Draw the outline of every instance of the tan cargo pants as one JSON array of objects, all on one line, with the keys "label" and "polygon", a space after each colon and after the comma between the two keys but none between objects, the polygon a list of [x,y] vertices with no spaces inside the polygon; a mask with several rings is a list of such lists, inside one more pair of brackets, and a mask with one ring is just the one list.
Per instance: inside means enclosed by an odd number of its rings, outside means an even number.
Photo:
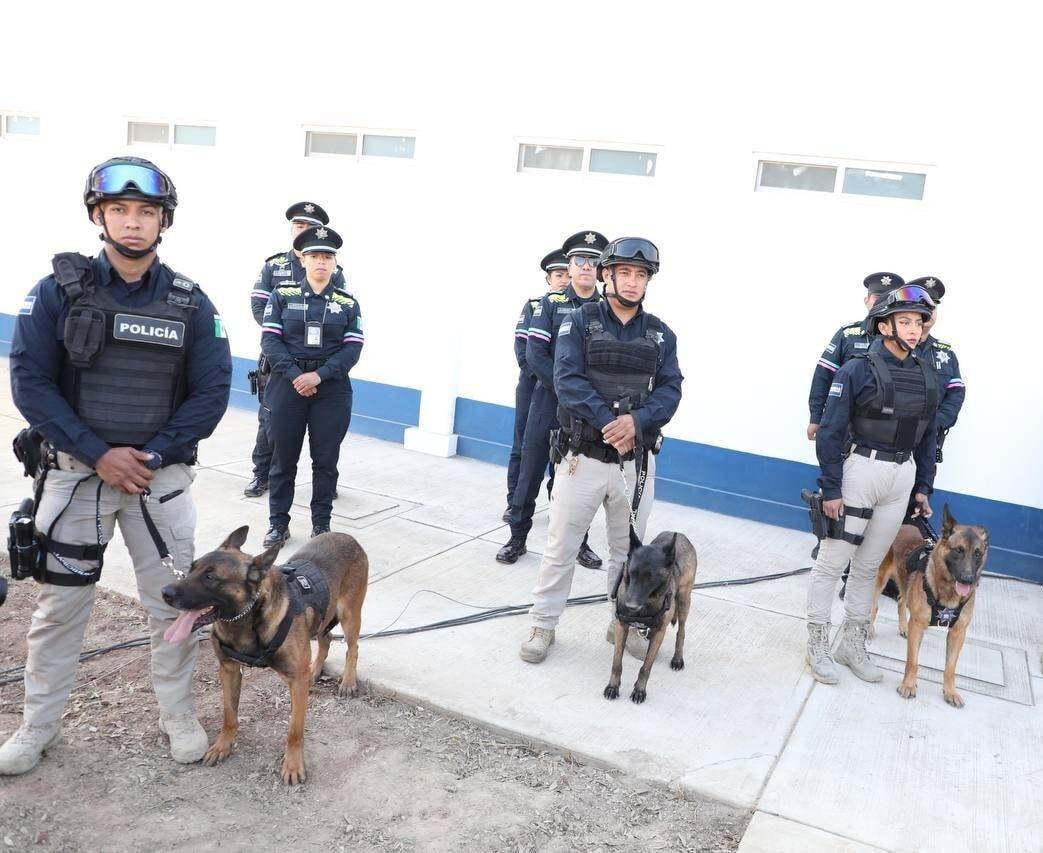
[{"label": "tan cargo pants", "polygon": [[829,624],[837,580],[850,560],[851,568],[844,599],[847,619],[857,622],[869,621],[877,570],[898,532],[907,509],[911,491],[915,483],[915,465],[912,459],[902,463],[879,461],[852,453],[843,463],[842,496],[846,506],[874,509],[871,519],[846,517],[845,532],[865,536],[860,545],[832,538],[822,540],[817,559],[812,569],[807,602],[809,623]]},{"label": "tan cargo pants", "polygon": [[[91,476],[76,491],[71,503],[59,517],[52,535],[56,541],[76,545],[96,543],[96,507],[100,512],[103,541],[111,539],[117,521],[134,566],[140,599],[149,616],[153,686],[164,718],[192,711],[192,677],[199,644],[191,641],[176,645],[164,642],[162,635],[178,613],[162,601],[161,589],[174,580],[171,571],[161,563],[158,551],[143,521],[139,500],[103,483],[98,501],[98,477],[83,464],[61,453],[61,469],[48,471],[36,521],[38,530],[46,531],[70,498],[77,482]],[[43,583],[27,637],[28,652],[25,673],[24,722],[31,725],[46,725],[59,720],[74,684],[78,660],[95,593],[95,585],[69,587]],[[196,474],[188,465],[174,465],[155,471],[148,509],[178,568],[187,571],[193,559],[196,512],[189,490]],[[69,574],[50,554],[47,568],[53,572]],[[157,499],[180,488],[183,493],[161,505]],[[68,559],[69,564],[84,570],[93,568],[92,564]],[[105,556],[113,559],[111,547]]]},{"label": "tan cargo pants", "polygon": [[[570,593],[577,555],[584,537],[599,507],[604,506],[609,548],[608,558],[605,564],[607,591],[610,596],[629,551],[629,523],[631,504],[625,493],[618,463],[608,463],[571,453],[555,466],[554,489],[551,496],[548,535],[533,594],[532,625],[550,630],[556,626]],[[636,531],[642,539],[654,498],[655,457],[649,453],[647,475],[637,518]],[[628,487],[632,496],[636,478],[634,461],[629,461],[624,467]]]}]

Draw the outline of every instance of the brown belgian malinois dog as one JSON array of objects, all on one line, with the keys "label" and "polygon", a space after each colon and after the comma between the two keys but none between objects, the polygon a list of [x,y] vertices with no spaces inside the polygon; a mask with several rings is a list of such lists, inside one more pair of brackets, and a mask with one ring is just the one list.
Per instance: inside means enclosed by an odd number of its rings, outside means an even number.
[{"label": "brown belgian malinois dog", "polygon": [[872,614],[875,623],[879,594],[890,578],[895,578],[900,590],[898,605],[899,633],[907,638],[907,657],[903,680],[896,690],[903,698],[912,698],[916,696],[918,655],[924,633],[929,626],[947,627],[946,658],[943,680],[943,694],[946,702],[956,708],[964,707],[965,702],[955,687],[955,670],[974,611],[977,588],[988,556],[989,536],[985,527],[959,524],[944,505],[941,537],[933,547],[917,550],[929,542],[914,525],[904,524],[878,572]]},{"label": "brown belgian malinois dog", "polygon": [[616,611],[614,653],[609,684],[604,688],[603,695],[609,700],[618,698],[621,680],[623,652],[629,631],[640,625],[648,630],[648,648],[630,697],[633,703],[645,702],[647,682],[657,654],[664,640],[668,625],[677,624],[675,651],[670,663],[672,670],[684,669],[683,650],[686,624],[697,567],[697,554],[689,539],[682,533],[662,532],[648,546],[642,546],[632,532],[631,550],[616,592]]},{"label": "brown belgian malinois dog", "polygon": [[[286,785],[305,782],[303,743],[309,689],[320,674],[331,644],[330,631],[339,621],[347,644],[346,664],[338,691],[340,697],[359,695],[356,675],[361,614],[368,583],[368,557],[354,537],[341,533],[325,533],[306,543],[283,567],[274,567],[281,543],[254,557],[240,551],[250,529],[246,525],[232,532],[218,548],[195,560],[187,577],[163,589],[162,596],[168,604],[184,611],[163,636],[169,642],[184,642],[195,629],[214,622],[211,639],[218,662],[224,700],[223,727],[202,761],[211,766],[229,756],[238,730],[238,710],[242,678],[242,664],[271,667],[289,684],[292,717],[280,776]],[[318,653],[312,660],[311,638],[318,638]]]}]

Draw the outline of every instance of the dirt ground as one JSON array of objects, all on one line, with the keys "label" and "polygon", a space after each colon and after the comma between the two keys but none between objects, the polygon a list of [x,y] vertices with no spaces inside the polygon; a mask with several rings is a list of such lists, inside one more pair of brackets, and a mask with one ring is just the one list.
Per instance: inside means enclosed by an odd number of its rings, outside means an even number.
[{"label": "dirt ground", "polygon": [[[231,758],[215,768],[174,764],[156,724],[158,713],[150,682],[147,646],[110,652],[83,663],[63,721],[63,738],[38,768],[23,777],[0,777],[0,852],[28,850],[182,851],[189,850],[456,851],[735,850],[751,814],[713,802],[687,800],[629,778],[515,742],[468,723],[377,695],[338,701],[332,681],[320,681],[311,694],[305,748],[308,783],[292,789],[284,786],[277,775],[288,724],[289,696],[282,682],[271,671],[247,670],[242,693],[240,734]],[[86,650],[143,636],[146,617],[136,601],[99,589],[84,645]],[[0,611],[0,671],[23,664],[26,632],[35,598],[34,582],[12,582],[6,605]],[[196,680],[196,709],[211,738],[220,727],[221,701],[213,654],[207,641],[201,648]],[[0,742],[21,723],[21,681],[0,687]],[[360,650],[360,675],[365,675],[365,641]]]}]

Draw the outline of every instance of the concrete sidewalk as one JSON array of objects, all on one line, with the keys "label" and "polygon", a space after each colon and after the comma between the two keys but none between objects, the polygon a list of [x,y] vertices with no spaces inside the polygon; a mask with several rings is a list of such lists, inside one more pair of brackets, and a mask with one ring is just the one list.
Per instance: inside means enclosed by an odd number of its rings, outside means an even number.
[{"label": "concrete sidewalk", "polygon": [[[410,636],[363,641],[359,674],[377,688],[690,794],[709,797],[756,810],[740,850],[1038,851],[1043,848],[1043,715],[1033,696],[1042,690],[1043,588],[1015,581],[985,580],[957,679],[968,705],[959,711],[944,704],[940,685],[945,632],[932,628],[923,646],[919,696],[904,701],[895,693],[905,656],[892,602],[884,600],[873,652],[886,671],[883,684],[863,684],[847,672],[835,688],[815,684],[804,665],[806,576],[697,592],[692,604],[683,672],[669,670],[671,632],[650,679],[647,703],[637,706],[625,699],[640,664],[625,657],[622,697],[610,703],[600,694],[609,676],[611,649],[603,638],[609,613],[605,604],[568,608],[546,663],[525,665],[516,653],[529,625],[525,615]],[[333,528],[355,535],[370,556],[371,583],[364,610],[363,632],[415,626],[499,605],[528,603],[546,531],[546,504],[540,504],[527,555],[512,567],[496,563],[493,555],[508,535],[503,523],[505,469],[463,458],[441,459],[413,453],[396,444],[349,435],[341,456],[341,497],[334,505]],[[680,530],[690,537],[700,555],[697,582],[764,574],[808,566],[812,535],[658,502],[648,531]],[[267,499],[244,499],[255,427],[253,413],[231,408],[215,436],[203,444],[194,494],[198,507],[197,554],[215,547],[233,528],[250,524],[249,550],[257,551],[267,524]],[[133,573],[121,543],[108,550],[102,585],[136,596]],[[30,492],[12,456],[0,455],[0,507],[11,507]],[[307,538],[310,464],[303,458],[288,555]],[[573,595],[605,592],[605,574],[577,568]],[[5,369],[0,415],[10,437],[22,424],[7,392]],[[604,520],[599,514],[591,529],[591,547],[605,556]],[[328,668],[340,670],[343,646],[334,646]],[[843,618],[838,601],[833,621]]]}]

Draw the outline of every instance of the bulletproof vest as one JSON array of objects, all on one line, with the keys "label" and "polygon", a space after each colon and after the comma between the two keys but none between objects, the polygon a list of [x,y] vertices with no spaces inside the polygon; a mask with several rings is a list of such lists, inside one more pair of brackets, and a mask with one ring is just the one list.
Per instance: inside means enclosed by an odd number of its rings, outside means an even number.
[{"label": "bulletproof vest", "polygon": [[186,343],[200,295],[196,284],[175,273],[169,292],[138,308],[129,308],[117,302],[106,288],[95,286],[89,258],[75,253],[56,254],[53,263],[55,277],[69,299],[70,306],[64,329],[65,358],[61,378],[61,392],[81,420],[108,445],[142,447],[166,425],[186,396],[185,379]]},{"label": "bulletproof vest", "polygon": [[647,314],[647,329],[644,337],[627,342],[620,341],[604,328],[600,320],[597,303],[587,303],[582,308],[586,329],[585,357],[587,378],[610,408],[613,403],[629,398],[631,409],[636,409],[645,404],[655,386],[660,342],[662,338],[662,323],[653,315]]},{"label": "bulletproof vest", "polygon": [[906,357],[914,359],[914,366],[908,368],[892,369],[878,351],[871,351],[866,356],[877,386],[876,395],[865,404],[857,408],[851,429],[856,442],[860,439],[877,443],[896,451],[910,451],[916,448],[927,429],[933,425],[938,401],[938,385],[936,371],[925,360],[912,354]]}]

